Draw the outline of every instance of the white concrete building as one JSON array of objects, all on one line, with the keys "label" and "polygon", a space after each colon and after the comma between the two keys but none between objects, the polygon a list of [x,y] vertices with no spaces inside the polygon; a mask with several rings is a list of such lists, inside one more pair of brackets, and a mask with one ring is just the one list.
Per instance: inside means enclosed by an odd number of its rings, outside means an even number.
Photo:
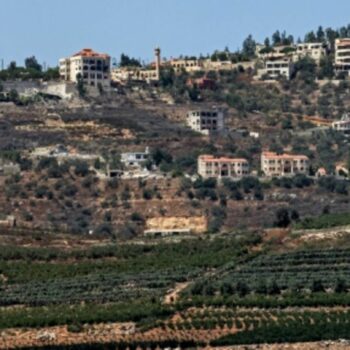
[{"label": "white concrete building", "polygon": [[350,38],[343,38],[341,39],[336,39],[335,42],[335,69],[337,73],[341,73],[344,72],[348,74],[349,76],[350,72]]},{"label": "white concrete building", "polygon": [[200,133],[204,135],[208,135],[212,133],[218,132],[222,132],[225,128],[224,117],[224,111],[217,109],[213,109],[211,110],[195,110],[187,112],[187,124],[191,129]]},{"label": "white concrete building", "polygon": [[165,64],[169,65],[174,69],[175,73],[179,73],[184,70],[185,71],[189,73],[203,70],[203,64],[202,60],[198,59],[172,59],[169,61],[165,62]]},{"label": "white concrete building", "polygon": [[161,59],[161,52],[160,48],[155,48],[154,52],[155,54],[155,62],[151,64],[149,68],[141,67],[120,67],[112,69],[111,74],[111,81],[115,82],[123,84],[123,83],[133,81],[145,82],[150,83],[159,81],[160,77]]},{"label": "white concrete building", "polygon": [[103,157],[97,154],[85,153],[80,153],[75,149],[71,147],[67,147],[63,145],[56,145],[58,146],[41,147],[37,147],[31,152],[30,156],[34,161],[38,161],[43,158],[53,158],[57,160],[58,164],[61,164],[67,161],[73,161],[75,160],[87,162],[90,166],[94,165],[95,161],[98,160],[102,162],[105,161]]},{"label": "white concrete building", "polygon": [[332,128],[337,131],[340,131],[345,133],[349,133],[350,131],[350,117],[348,114],[344,114],[341,120],[335,121],[332,124]]},{"label": "white concrete building", "polygon": [[211,155],[202,155],[198,157],[198,174],[204,178],[239,178],[249,174],[249,164],[247,160],[243,158],[233,158],[223,157],[217,158]]},{"label": "white concrete building", "polygon": [[90,49],[83,49],[70,57],[61,59],[59,61],[59,69],[61,78],[66,81],[77,83],[79,75],[81,76],[84,83],[88,86],[98,87],[100,84],[104,89],[108,89],[110,86],[110,55],[98,53]]},{"label": "white concrete building", "polygon": [[319,64],[321,59],[327,55],[327,47],[324,43],[320,42],[315,42],[317,43],[301,43],[297,44],[297,49],[295,53],[293,58],[295,62],[296,61],[300,59],[300,58],[307,57],[307,56],[315,60],[317,64]]},{"label": "white concrete building", "polygon": [[274,152],[263,152],[261,156],[261,169],[263,173],[267,176],[275,177],[284,176],[292,176],[298,174],[307,174],[309,169],[309,159],[307,156],[303,155],[278,154]]},{"label": "white concrete building", "polygon": [[149,148],[147,147],[145,151],[146,152],[132,152],[122,153],[121,156],[121,162],[125,165],[129,167],[139,167],[143,164],[142,163],[148,160],[150,156]]},{"label": "white concrete building", "polygon": [[279,45],[275,46],[267,47],[263,44],[257,44],[256,47],[255,51],[255,55],[260,59],[264,59],[274,55],[285,56],[289,55],[291,56],[295,53],[296,49],[296,45]]},{"label": "white concrete building", "polygon": [[263,62],[264,68],[258,70],[258,78],[263,78],[265,77],[269,79],[276,79],[281,77],[285,77],[288,81],[291,76],[293,68],[292,60],[289,56],[274,55],[270,55],[265,58]]},{"label": "white concrete building", "polygon": [[154,81],[155,82],[159,81],[159,77],[155,69],[145,69],[138,67],[121,67],[112,69],[111,74],[111,80],[114,82],[121,83],[121,84],[132,81],[139,82],[145,82],[149,83]]}]

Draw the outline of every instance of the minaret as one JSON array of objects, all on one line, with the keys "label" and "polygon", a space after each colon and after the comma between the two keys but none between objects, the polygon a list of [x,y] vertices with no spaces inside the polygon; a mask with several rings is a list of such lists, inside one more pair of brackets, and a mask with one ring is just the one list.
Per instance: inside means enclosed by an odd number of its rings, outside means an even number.
[{"label": "minaret", "polygon": [[161,51],[159,47],[157,47],[156,49],[155,47],[154,53],[155,51],[155,56],[156,62],[155,60],[156,70],[156,76],[157,80],[160,80],[160,73],[161,57]]}]

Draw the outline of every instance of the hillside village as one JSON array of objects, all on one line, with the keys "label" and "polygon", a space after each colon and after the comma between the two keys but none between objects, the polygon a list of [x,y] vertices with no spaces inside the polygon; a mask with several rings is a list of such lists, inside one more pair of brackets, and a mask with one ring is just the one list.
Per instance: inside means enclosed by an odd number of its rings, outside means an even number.
[{"label": "hillside village", "polygon": [[69,57],[60,59],[58,68],[44,72],[34,56],[26,59],[26,68],[17,67],[14,63],[0,73],[1,85],[1,154],[3,223],[23,229],[32,228],[62,232],[93,233],[127,238],[143,235],[181,235],[273,226],[281,213],[296,221],[331,211],[342,213],[348,209],[349,146],[350,118],[347,113],[350,100],[350,85],[347,78],[350,71],[350,41],[345,27],[338,31],[319,28],[316,32],[307,33],[303,42],[294,43],[293,37],[277,31],[261,45],[248,36],[239,52],[217,51],[207,57],[162,58],[160,48],[154,49],[155,61],[146,66],[124,54],[118,66],[112,65],[110,55],[85,48]]},{"label": "hillside village", "polygon": [[[64,39],[65,49],[51,68],[34,56],[28,56],[24,62],[1,62],[0,77],[0,349],[70,350],[231,349],[349,349],[350,297],[350,29],[348,25],[336,29],[319,27],[299,38],[278,29],[263,41],[248,35],[237,50],[226,48],[207,53],[191,52],[173,57],[166,52],[166,47],[149,47],[150,62],[122,53],[117,61],[114,53],[88,47],[72,49]],[[98,8],[105,23],[97,31],[100,46],[109,17],[101,2],[84,2],[84,9],[75,20],[96,31],[99,14],[92,14],[97,23],[90,23],[88,13]],[[120,16],[126,11],[131,14],[126,23],[149,32],[127,1],[124,7],[110,1],[111,18],[128,40],[133,36],[124,30]],[[53,13],[59,23],[60,37],[63,21],[72,36],[83,30],[77,26],[70,30],[68,18],[75,2],[70,2],[67,8],[61,2]],[[43,6],[42,10],[53,23],[50,39],[55,42],[54,19]],[[176,2],[172,2],[171,10],[177,21]],[[227,7],[214,6],[222,16]],[[191,13],[191,26],[200,25],[195,19]],[[84,34],[96,44],[89,30]],[[154,4],[147,3],[147,10],[154,10]],[[214,12],[209,19],[216,26]],[[137,32],[140,49],[142,36]],[[200,6],[211,8],[203,1]],[[48,4],[50,11],[57,5]]]}]

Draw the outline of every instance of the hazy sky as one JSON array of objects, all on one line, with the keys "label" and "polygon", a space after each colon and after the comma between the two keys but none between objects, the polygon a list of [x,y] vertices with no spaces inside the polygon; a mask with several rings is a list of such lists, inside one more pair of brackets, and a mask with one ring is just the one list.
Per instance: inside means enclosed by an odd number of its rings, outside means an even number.
[{"label": "hazy sky", "polygon": [[162,48],[162,56],[192,55],[205,54],[227,46],[232,50],[239,48],[244,38],[251,33],[255,39],[261,41],[277,29],[302,37],[306,31],[316,29],[319,25],[337,28],[350,22],[350,0],[345,0],[127,0],[0,0],[0,59],[4,59],[6,64],[15,59],[21,65],[25,57],[35,55],[40,62],[46,62],[50,65],[56,65],[57,59],[71,54],[86,46],[118,58],[122,52],[138,58],[149,60],[153,55],[153,48],[158,45]]}]

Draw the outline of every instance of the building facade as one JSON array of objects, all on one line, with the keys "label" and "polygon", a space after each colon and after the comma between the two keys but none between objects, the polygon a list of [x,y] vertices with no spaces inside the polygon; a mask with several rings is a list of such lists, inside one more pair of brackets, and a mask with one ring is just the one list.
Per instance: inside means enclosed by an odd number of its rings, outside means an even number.
[{"label": "building facade", "polygon": [[263,173],[267,176],[275,177],[284,176],[290,176],[298,174],[307,174],[309,169],[309,159],[307,156],[303,155],[278,154],[274,152],[263,152],[261,156],[261,169]]},{"label": "building facade", "polygon": [[160,78],[161,56],[161,51],[159,47],[154,50],[155,56],[155,60],[154,64],[152,64],[150,68],[138,67],[120,67],[112,69],[111,74],[111,80],[114,82],[120,83],[122,84],[129,81],[137,81],[150,83],[153,82],[158,82]]},{"label": "building facade", "polygon": [[148,148],[143,152],[132,152],[122,153],[121,156],[121,162],[125,165],[129,167],[133,166],[137,167],[141,166],[143,162],[147,161],[149,159],[150,153]]},{"label": "building facade", "polygon": [[332,124],[332,128],[337,131],[340,131],[346,133],[350,133],[350,116],[347,114],[346,114],[340,119],[342,120],[334,121]]},{"label": "building facade", "polygon": [[107,90],[110,86],[110,55],[98,53],[90,49],[84,49],[67,58],[60,59],[59,64],[59,70],[61,79],[75,83],[77,83],[80,76],[85,85],[96,87],[101,86]]},{"label": "building facade", "polygon": [[349,74],[350,70],[350,38],[343,38],[341,39],[336,39],[335,42],[335,69],[337,73],[344,73]]},{"label": "building facade", "polygon": [[295,53],[296,49],[295,45],[280,45],[272,46],[268,47],[263,44],[258,44],[256,45],[255,54],[259,59],[265,59],[269,57],[274,55],[283,56],[291,56]]},{"label": "building facade", "polygon": [[301,43],[297,44],[297,47],[296,52],[294,56],[294,61],[296,61],[304,57],[309,57],[315,60],[317,64],[319,64],[322,58],[326,56],[327,54],[327,47],[324,43],[318,42],[314,43]]},{"label": "building facade", "polygon": [[258,78],[263,78],[265,77],[269,79],[276,79],[282,77],[287,78],[285,79],[290,80],[293,69],[292,59],[288,56],[275,55],[271,55],[266,57],[263,62],[264,68],[258,70]]},{"label": "building facade", "polygon": [[147,83],[159,81],[159,77],[155,69],[145,69],[138,67],[120,67],[112,69],[111,74],[111,80],[114,82],[123,84],[124,83],[132,81],[147,82]]},{"label": "building facade", "polygon": [[216,109],[210,110],[195,110],[187,112],[187,124],[191,129],[204,135],[209,135],[212,133],[222,132],[225,128],[224,117],[224,111]]},{"label": "building facade", "polygon": [[217,158],[211,155],[202,155],[198,157],[198,174],[204,178],[239,178],[249,174],[249,164],[247,160],[243,158],[235,158],[221,157]]},{"label": "building facade", "polygon": [[173,59],[165,63],[169,65],[174,69],[175,74],[176,73],[180,73],[181,71],[185,71],[189,73],[203,70],[203,65],[202,60],[196,59]]}]

